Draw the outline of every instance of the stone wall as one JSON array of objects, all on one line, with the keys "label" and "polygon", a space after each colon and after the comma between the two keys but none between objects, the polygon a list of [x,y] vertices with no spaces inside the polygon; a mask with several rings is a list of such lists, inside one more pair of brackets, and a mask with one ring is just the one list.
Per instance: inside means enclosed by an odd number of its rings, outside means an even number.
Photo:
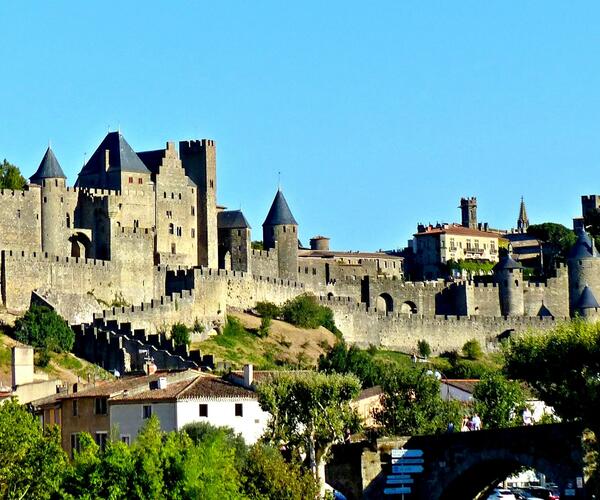
[{"label": "stone wall", "polygon": [[256,250],[252,249],[251,254],[251,271],[254,275],[266,277],[269,276],[274,277],[278,276],[278,267],[277,254],[276,250]]},{"label": "stone wall", "polygon": [[24,191],[16,190],[0,190],[0,205],[2,209],[2,216],[0,220],[0,249],[23,250],[28,252],[41,251],[41,195],[39,186],[32,186]]}]

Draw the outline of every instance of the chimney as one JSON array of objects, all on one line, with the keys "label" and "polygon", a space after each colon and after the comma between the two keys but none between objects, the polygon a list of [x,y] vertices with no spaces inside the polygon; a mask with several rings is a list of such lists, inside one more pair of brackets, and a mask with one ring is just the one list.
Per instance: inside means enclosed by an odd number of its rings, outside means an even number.
[{"label": "chimney", "polygon": [[165,376],[161,376],[158,380],[158,389],[166,389],[167,387],[167,379]]},{"label": "chimney", "polygon": [[243,366],[244,387],[249,388],[251,388],[253,383],[253,366],[252,364],[248,364]]},{"label": "chimney", "polygon": [[21,385],[32,383],[34,371],[33,367],[34,363],[34,352],[33,347],[27,346],[16,346],[12,348],[11,370],[12,368],[12,385],[13,389]]},{"label": "chimney", "polygon": [[157,370],[157,366],[151,361],[147,361],[144,365],[144,371],[146,375],[150,375],[154,374]]}]

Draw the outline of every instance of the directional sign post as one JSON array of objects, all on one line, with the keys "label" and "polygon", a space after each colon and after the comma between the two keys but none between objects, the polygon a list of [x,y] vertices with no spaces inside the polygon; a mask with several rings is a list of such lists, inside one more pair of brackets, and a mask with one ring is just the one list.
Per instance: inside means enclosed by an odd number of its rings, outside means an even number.
[{"label": "directional sign post", "polygon": [[392,458],[419,458],[423,456],[423,450],[415,449],[392,449],[391,454]]},{"label": "directional sign post", "polygon": [[416,465],[425,463],[423,458],[392,458],[391,461],[392,464],[411,465]]},{"label": "directional sign post", "polygon": [[394,474],[402,474],[421,473],[425,470],[424,469],[422,465],[395,465],[391,467]]},{"label": "directional sign post", "polygon": [[412,490],[411,486],[406,485],[413,485],[415,480],[410,474],[418,474],[424,472],[424,465],[423,450],[415,449],[391,449],[391,457],[392,473],[386,479],[386,486],[384,489],[384,495],[402,495],[403,500],[405,494],[410,494]]},{"label": "directional sign post", "polygon": [[402,495],[411,493],[411,488],[409,487],[392,487],[390,488],[385,488],[384,490],[384,494],[387,495],[397,495],[402,494]]}]

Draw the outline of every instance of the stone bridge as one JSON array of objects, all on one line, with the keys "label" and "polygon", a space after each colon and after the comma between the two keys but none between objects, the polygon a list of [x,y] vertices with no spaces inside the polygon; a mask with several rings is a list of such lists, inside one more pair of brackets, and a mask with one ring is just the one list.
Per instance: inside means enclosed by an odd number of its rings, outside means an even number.
[{"label": "stone bridge", "polygon": [[[396,447],[423,450],[424,470],[419,474],[411,474],[415,481],[411,486],[412,493],[405,495],[406,500],[467,500],[483,498],[500,482],[523,467],[532,468],[544,474],[559,486],[562,498],[587,498],[584,488],[577,488],[577,478],[583,478],[582,426],[575,424],[548,424],[504,429],[391,439],[379,439],[376,451],[362,449],[335,450],[331,473],[332,485],[352,498],[402,498],[383,494],[387,475],[391,474],[391,450]],[[345,468],[361,473],[362,485],[351,479],[335,481],[335,470],[344,470],[344,456],[360,458],[360,464],[345,464]],[[565,496],[565,488],[574,488],[575,496]],[[348,446],[355,448],[358,444]]]}]

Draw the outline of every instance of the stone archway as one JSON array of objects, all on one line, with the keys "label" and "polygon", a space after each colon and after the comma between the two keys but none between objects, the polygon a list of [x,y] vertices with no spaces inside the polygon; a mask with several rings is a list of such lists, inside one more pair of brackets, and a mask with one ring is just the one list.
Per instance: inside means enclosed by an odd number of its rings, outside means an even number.
[{"label": "stone archway", "polygon": [[415,314],[418,312],[417,307],[415,303],[411,301],[405,301],[401,306],[399,311],[403,314]]},{"label": "stone archway", "polygon": [[394,306],[392,297],[387,293],[382,293],[377,297],[376,302],[376,309],[381,312],[388,313],[394,311]]},{"label": "stone archway", "polygon": [[84,233],[80,232],[76,232],[70,236],[69,240],[71,244],[71,249],[70,253],[71,257],[82,258],[88,258],[91,246],[91,242],[88,236]]}]

